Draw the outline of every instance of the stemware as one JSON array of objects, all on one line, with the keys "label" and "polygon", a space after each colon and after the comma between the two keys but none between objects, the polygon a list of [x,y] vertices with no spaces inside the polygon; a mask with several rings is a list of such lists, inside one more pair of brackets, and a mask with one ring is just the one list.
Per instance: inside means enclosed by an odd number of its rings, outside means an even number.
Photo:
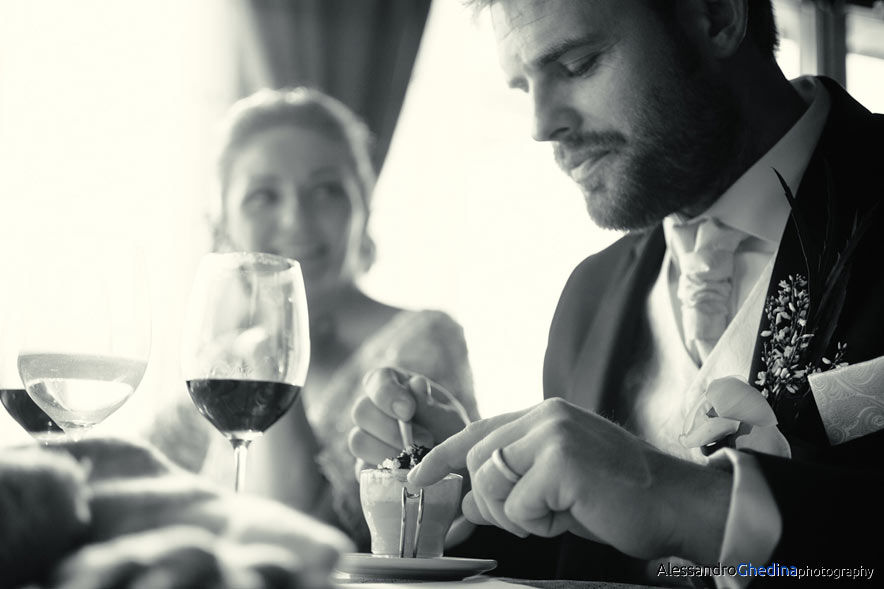
[{"label": "stemware", "polygon": [[34,257],[25,273],[24,281],[27,297],[22,307],[23,336],[17,362],[19,376],[31,400],[73,440],[77,440],[124,404],[138,386],[146,369],[150,351],[151,329],[146,267],[141,251],[133,243],[83,238],[71,241],[49,254]]},{"label": "stemware", "polygon": [[233,446],[236,472],[234,489],[238,492],[244,490],[247,452],[250,443],[276,422],[295,402],[305,381],[310,355],[309,329],[305,289],[299,263],[293,260],[269,254],[248,252],[206,254],[198,264],[186,314],[182,344],[182,371],[191,399],[200,412]]},{"label": "stemware", "polygon": [[21,380],[17,366],[18,353],[23,338],[20,311],[21,301],[17,299],[9,302],[9,306],[3,309],[3,318],[0,322],[0,402],[12,418],[37,441],[45,443],[64,432],[29,396]]}]

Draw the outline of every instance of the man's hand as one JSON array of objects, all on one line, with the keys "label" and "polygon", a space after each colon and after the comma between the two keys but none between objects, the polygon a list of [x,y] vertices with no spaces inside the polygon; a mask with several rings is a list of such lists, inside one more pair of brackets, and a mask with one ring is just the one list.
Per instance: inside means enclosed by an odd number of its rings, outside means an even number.
[{"label": "man's hand", "polygon": [[354,404],[352,415],[355,426],[350,432],[349,443],[350,450],[357,459],[357,472],[365,464],[374,465],[399,454],[403,450],[397,419],[412,423],[414,443],[431,447],[463,429],[470,420],[463,407],[452,395],[426,377],[387,367],[369,372],[364,379],[365,395]]},{"label": "man's hand", "polygon": [[[431,451],[409,476],[410,483],[421,486],[431,485],[450,471],[466,466],[472,479],[472,490],[463,501],[464,514],[474,523],[493,524],[520,535],[556,536],[566,531],[611,545],[625,553],[644,558],[678,555],[701,563],[714,561],[719,554],[729,504],[731,477],[728,473],[682,461],[664,454],[604,418],[558,399],[551,399],[531,409],[476,422]],[[491,458],[495,450],[500,448],[506,465],[520,477],[515,483],[509,480]]]}]

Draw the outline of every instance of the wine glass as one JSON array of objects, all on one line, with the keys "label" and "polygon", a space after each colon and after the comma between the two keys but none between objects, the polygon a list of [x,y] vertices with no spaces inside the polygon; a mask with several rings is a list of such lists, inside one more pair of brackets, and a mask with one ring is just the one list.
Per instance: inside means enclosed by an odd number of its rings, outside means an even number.
[{"label": "wine glass", "polygon": [[75,442],[88,431],[122,406],[138,386],[146,369],[150,351],[151,329],[146,267],[142,253],[136,245],[117,239],[113,241],[80,237],[66,241],[64,246],[34,257],[25,272],[27,299],[23,305],[23,335],[17,363],[19,375],[30,398]]},{"label": "wine glass", "polygon": [[247,451],[250,443],[259,437],[289,409],[298,397],[306,377],[310,353],[309,329],[305,289],[299,263],[293,260],[265,253],[234,252],[207,254],[199,261],[186,314],[182,344],[182,371],[192,400],[202,415],[229,440],[234,450],[236,492],[244,490]]},{"label": "wine glass", "polygon": [[[16,297],[14,301],[7,300],[8,306],[2,309],[3,317],[0,323],[0,402],[13,419],[36,440],[45,444],[57,436],[63,434],[63,430],[30,398],[23,384],[17,368],[18,354],[23,338],[20,306],[22,297]],[[14,289],[14,294],[18,294],[22,289]]]}]

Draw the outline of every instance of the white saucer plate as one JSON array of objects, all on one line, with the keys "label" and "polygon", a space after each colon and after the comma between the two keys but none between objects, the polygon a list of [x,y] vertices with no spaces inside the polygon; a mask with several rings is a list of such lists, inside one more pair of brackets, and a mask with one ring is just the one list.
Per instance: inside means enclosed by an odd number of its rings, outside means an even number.
[{"label": "white saucer plate", "polygon": [[336,567],[336,572],[348,575],[352,578],[369,579],[437,580],[435,581],[459,580],[494,569],[497,565],[496,560],[452,557],[424,558],[405,558],[376,556],[366,553],[346,553],[341,556]]}]

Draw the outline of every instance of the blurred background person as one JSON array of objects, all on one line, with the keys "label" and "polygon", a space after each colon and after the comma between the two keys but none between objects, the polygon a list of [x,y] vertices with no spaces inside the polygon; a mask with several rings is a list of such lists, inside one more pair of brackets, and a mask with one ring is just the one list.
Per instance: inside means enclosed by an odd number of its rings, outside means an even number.
[{"label": "blurred background person", "polygon": [[[366,125],[339,101],[311,88],[264,90],[234,103],[223,122],[217,171],[221,207],[214,223],[215,251],[261,251],[299,260],[304,277],[310,318],[311,362],[302,397],[250,450],[247,489],[337,524],[349,533],[360,546],[367,547],[368,533],[361,512],[354,460],[347,448],[347,435],[352,425],[350,412],[365,373],[377,365],[392,365],[429,376],[457,396],[470,419],[478,416],[463,329],[445,312],[429,310],[408,311],[373,299],[357,287],[356,279],[370,267],[376,250],[367,228],[376,176],[371,157],[371,135]],[[233,465],[228,442],[210,428],[187,399],[181,398],[177,421],[159,420],[152,439],[178,462],[220,480],[233,481]],[[420,429],[415,432],[415,443],[430,441]]]}]

